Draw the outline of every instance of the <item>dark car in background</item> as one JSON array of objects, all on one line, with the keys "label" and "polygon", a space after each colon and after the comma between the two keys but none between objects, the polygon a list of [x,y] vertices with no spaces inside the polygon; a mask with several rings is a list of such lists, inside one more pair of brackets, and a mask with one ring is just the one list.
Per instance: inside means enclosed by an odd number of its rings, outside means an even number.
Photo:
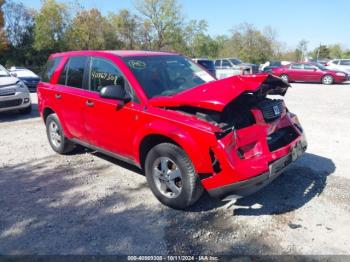
[{"label": "dark car in background", "polygon": [[36,91],[38,83],[40,82],[40,77],[30,70],[23,67],[12,67],[8,70],[19,79],[28,87],[29,91],[34,92]]},{"label": "dark car in background", "polygon": [[335,83],[341,83],[348,80],[348,76],[346,73],[339,71],[329,69],[318,63],[292,63],[283,67],[272,69],[273,74],[278,76],[282,78],[286,82],[320,82],[324,84],[329,85]]},{"label": "dark car in background", "polygon": [[193,61],[205,68],[212,76],[216,78],[216,71],[214,61],[209,59],[201,58],[194,58]]}]

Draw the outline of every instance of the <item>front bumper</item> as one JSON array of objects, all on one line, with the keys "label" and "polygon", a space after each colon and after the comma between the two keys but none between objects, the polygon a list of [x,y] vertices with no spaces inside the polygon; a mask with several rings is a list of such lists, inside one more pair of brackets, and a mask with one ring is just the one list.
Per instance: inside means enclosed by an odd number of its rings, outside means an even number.
[{"label": "front bumper", "polygon": [[4,112],[9,111],[24,109],[30,106],[31,105],[30,94],[26,92],[17,92],[13,95],[5,96],[0,96],[0,112]]},{"label": "front bumper", "polygon": [[260,190],[269,184],[280,175],[284,171],[287,166],[299,158],[305,151],[307,147],[306,143],[299,141],[293,148],[291,153],[273,162],[269,166],[269,171],[262,174],[249,179],[228,185],[217,188],[212,190],[207,190],[211,197],[219,198],[224,200],[228,200],[240,198],[250,195]]},{"label": "front bumper", "polygon": [[288,112],[284,112],[282,117],[268,124],[264,120],[261,112],[255,111],[254,115],[257,120],[255,125],[239,130],[235,133],[231,133],[219,141],[217,146],[211,148],[213,171],[201,179],[202,184],[211,196],[215,197],[224,198],[232,195],[234,197],[244,197],[257,191],[271,182],[292,162],[304,153],[307,147],[307,142],[298,118],[293,114]]}]

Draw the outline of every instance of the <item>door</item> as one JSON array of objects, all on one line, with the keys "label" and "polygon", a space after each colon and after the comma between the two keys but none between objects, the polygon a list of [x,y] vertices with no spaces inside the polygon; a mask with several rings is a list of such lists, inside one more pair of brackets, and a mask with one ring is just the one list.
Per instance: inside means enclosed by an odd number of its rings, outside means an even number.
[{"label": "door", "polygon": [[62,123],[64,126],[66,131],[73,137],[81,140],[86,141],[83,121],[84,97],[87,91],[87,87],[84,83],[84,77],[86,77],[85,68],[88,62],[88,56],[75,56],[69,58],[64,68],[59,77],[57,85],[56,85],[53,98],[58,106],[58,113]]},{"label": "door", "polygon": [[[133,135],[138,126],[138,122],[141,109],[140,105],[133,90],[117,66],[111,61],[104,58],[94,57],[90,60],[89,78],[89,93],[86,97],[85,101],[84,118],[85,128],[88,135],[89,143],[93,145],[121,156],[128,157],[132,156],[133,149],[132,145]],[[99,92],[103,87],[118,84],[124,85],[127,92],[132,98],[131,102],[125,104],[121,101],[110,99],[101,98]]]},{"label": "door", "polygon": [[294,81],[305,81],[304,78],[303,65],[301,64],[291,64],[288,72],[289,78],[289,80]]},{"label": "door", "polygon": [[304,75],[305,81],[310,82],[320,82],[323,74],[324,73],[315,66],[311,64],[304,64]]}]

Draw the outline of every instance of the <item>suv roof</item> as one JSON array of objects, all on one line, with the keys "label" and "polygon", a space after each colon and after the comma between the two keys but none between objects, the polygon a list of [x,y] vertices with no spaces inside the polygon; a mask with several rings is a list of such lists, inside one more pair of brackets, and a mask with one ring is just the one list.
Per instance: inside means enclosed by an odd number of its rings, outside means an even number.
[{"label": "suv roof", "polygon": [[51,57],[69,56],[74,55],[84,55],[98,53],[107,53],[115,55],[120,57],[141,56],[147,56],[168,55],[177,55],[177,54],[169,52],[164,52],[146,51],[138,50],[140,51],[130,50],[85,50],[83,51],[72,51],[57,53],[51,55]]}]

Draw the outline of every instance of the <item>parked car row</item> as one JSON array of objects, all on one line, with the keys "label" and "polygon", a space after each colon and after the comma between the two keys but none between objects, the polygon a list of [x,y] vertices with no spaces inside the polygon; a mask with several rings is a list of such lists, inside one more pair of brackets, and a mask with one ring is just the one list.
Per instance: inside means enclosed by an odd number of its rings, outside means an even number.
[{"label": "parked car row", "polygon": [[207,59],[194,59],[194,61],[208,70],[214,76],[218,79],[221,79],[236,75],[266,73],[270,73],[278,76],[288,82],[318,82],[329,85],[335,83],[341,83],[350,80],[350,59],[341,59],[329,61],[325,66],[322,64],[315,62],[309,62],[299,63],[284,61],[269,61],[259,67],[259,66],[253,64],[245,63],[238,59],[232,58],[226,58],[224,59],[213,60]]}]

